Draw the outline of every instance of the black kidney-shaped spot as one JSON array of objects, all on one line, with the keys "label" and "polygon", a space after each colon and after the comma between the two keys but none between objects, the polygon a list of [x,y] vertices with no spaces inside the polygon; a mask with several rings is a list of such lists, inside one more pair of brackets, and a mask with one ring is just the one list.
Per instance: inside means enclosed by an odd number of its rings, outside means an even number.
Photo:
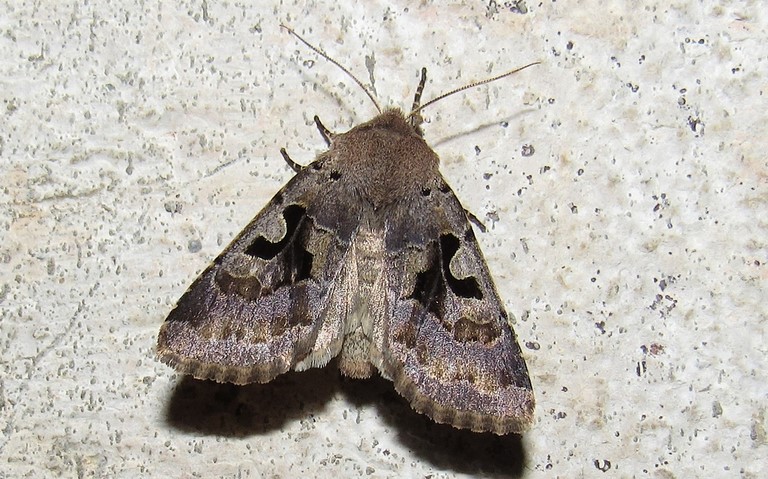
[{"label": "black kidney-shaped spot", "polygon": [[262,236],[260,236],[249,246],[245,249],[245,254],[267,260],[271,260],[284,249],[287,244],[291,241],[298,227],[305,215],[306,209],[298,205],[290,205],[284,209],[283,214],[286,224],[286,232],[282,239],[276,243],[271,242]]},{"label": "black kidney-shaped spot", "polygon": [[454,276],[450,269],[450,262],[455,255],[459,248],[460,244],[459,240],[454,236],[450,234],[445,234],[440,236],[440,241],[442,256],[442,263],[443,273],[450,289],[457,296],[467,298],[482,299],[483,295],[475,278],[470,277],[459,279]]},{"label": "black kidney-shaped spot", "polygon": [[454,276],[450,270],[450,262],[458,250],[461,242],[452,234],[445,234],[440,237],[439,254],[435,251],[427,269],[417,274],[413,291],[407,298],[417,300],[425,309],[442,320],[445,315],[445,302],[448,288],[456,296],[466,298],[482,299],[483,295],[476,278],[472,277],[459,279]]},{"label": "black kidney-shaped spot", "polygon": [[283,286],[292,285],[302,280],[310,278],[313,261],[313,255],[305,249],[305,237],[307,228],[305,227],[306,211],[304,207],[295,204],[287,207],[283,210],[283,215],[286,225],[286,234],[277,242],[272,242],[261,236],[257,238],[245,249],[245,254],[269,261],[274,259],[279,255],[283,255],[274,266],[282,273],[276,275],[275,281],[269,287],[273,291]]}]

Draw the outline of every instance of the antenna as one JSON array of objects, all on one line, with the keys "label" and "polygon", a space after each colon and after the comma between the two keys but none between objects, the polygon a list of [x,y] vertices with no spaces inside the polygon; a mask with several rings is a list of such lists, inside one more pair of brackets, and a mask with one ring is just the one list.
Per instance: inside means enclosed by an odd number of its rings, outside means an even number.
[{"label": "antenna", "polygon": [[311,44],[292,29],[281,22],[280,26],[285,29],[313,51],[339,68],[346,74],[364,91],[374,104],[380,114],[382,110],[378,103],[367,87],[342,65],[323,51]]},{"label": "antenna", "polygon": [[414,103],[412,111],[407,115],[407,118],[415,118],[418,113],[423,109],[449,96],[460,92],[469,89],[501,79],[521,71],[529,67],[542,63],[537,61],[488,79],[471,83],[440,95],[424,104],[419,106],[418,103],[425,79],[426,73],[426,69],[422,69],[422,79],[417,90],[416,100]]}]

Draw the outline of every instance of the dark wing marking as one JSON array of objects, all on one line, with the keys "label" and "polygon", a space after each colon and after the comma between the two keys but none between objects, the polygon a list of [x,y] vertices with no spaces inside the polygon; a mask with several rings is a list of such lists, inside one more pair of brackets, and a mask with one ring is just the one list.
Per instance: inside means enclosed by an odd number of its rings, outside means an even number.
[{"label": "dark wing marking", "polygon": [[[486,264],[460,202],[440,177],[440,185],[410,202],[410,211],[402,215],[393,215],[386,229],[386,247],[390,266],[385,309],[374,320],[372,361],[383,374],[392,379],[398,392],[406,398],[414,409],[429,416],[437,422],[452,424],[457,427],[502,434],[526,430],[532,421],[534,400],[528,372],[515,336],[494,286]],[[413,219],[420,221],[419,229],[411,226]]]},{"label": "dark wing marking", "polygon": [[343,206],[344,213],[334,217],[334,221],[345,221],[345,229],[333,229],[326,218],[317,216],[318,204],[326,197],[345,198],[330,172],[322,171],[319,160],[298,173],[268,204],[188,289],[163,324],[158,339],[158,357],[179,371],[199,378],[239,384],[268,381],[286,371],[324,365],[339,352],[343,338],[344,323],[351,305],[350,282],[353,275],[348,274],[345,258],[356,226],[357,210],[348,200]]}]

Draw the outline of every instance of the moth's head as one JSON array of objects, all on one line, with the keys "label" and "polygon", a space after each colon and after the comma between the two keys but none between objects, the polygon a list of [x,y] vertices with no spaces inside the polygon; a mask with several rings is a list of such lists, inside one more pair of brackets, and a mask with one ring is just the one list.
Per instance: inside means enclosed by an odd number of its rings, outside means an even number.
[{"label": "moth's head", "polygon": [[401,135],[406,138],[412,136],[423,137],[423,132],[419,125],[421,123],[420,116],[418,122],[412,117],[406,116],[402,110],[397,108],[389,108],[369,121],[356,127],[355,129],[365,130],[376,129],[385,129],[397,134]]},{"label": "moth's head", "polygon": [[333,153],[345,157],[345,162],[366,162],[368,168],[380,168],[384,174],[411,170],[410,175],[415,170],[436,168],[438,163],[437,155],[432,151],[423,138],[422,132],[418,125],[400,109],[393,108],[386,110],[372,119],[353,128],[347,132],[334,136],[331,144]]}]

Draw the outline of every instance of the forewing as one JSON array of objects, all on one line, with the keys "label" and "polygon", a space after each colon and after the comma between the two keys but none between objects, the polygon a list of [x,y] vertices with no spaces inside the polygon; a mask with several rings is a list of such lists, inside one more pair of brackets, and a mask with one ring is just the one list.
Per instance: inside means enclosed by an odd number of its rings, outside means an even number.
[{"label": "forewing", "polygon": [[239,384],[268,381],[285,371],[323,365],[338,353],[343,339],[344,323],[351,301],[350,266],[345,260],[356,223],[355,206],[348,205],[333,219],[344,228],[327,225],[327,220],[316,213],[329,198],[343,198],[338,185],[329,180],[322,168],[309,166],[299,173],[288,183],[195,281],[171,312],[160,330],[157,349],[159,358],[179,371],[199,378]]},{"label": "forewing", "polygon": [[386,251],[388,256],[387,285],[382,292],[387,297],[374,320],[372,361],[384,375],[392,378],[399,393],[409,400],[413,408],[438,422],[451,424],[456,427],[502,434],[526,430],[532,421],[534,402],[531,384],[522,354],[463,208],[449,187],[440,179],[440,188],[424,189],[402,214],[393,214],[386,228]]}]

